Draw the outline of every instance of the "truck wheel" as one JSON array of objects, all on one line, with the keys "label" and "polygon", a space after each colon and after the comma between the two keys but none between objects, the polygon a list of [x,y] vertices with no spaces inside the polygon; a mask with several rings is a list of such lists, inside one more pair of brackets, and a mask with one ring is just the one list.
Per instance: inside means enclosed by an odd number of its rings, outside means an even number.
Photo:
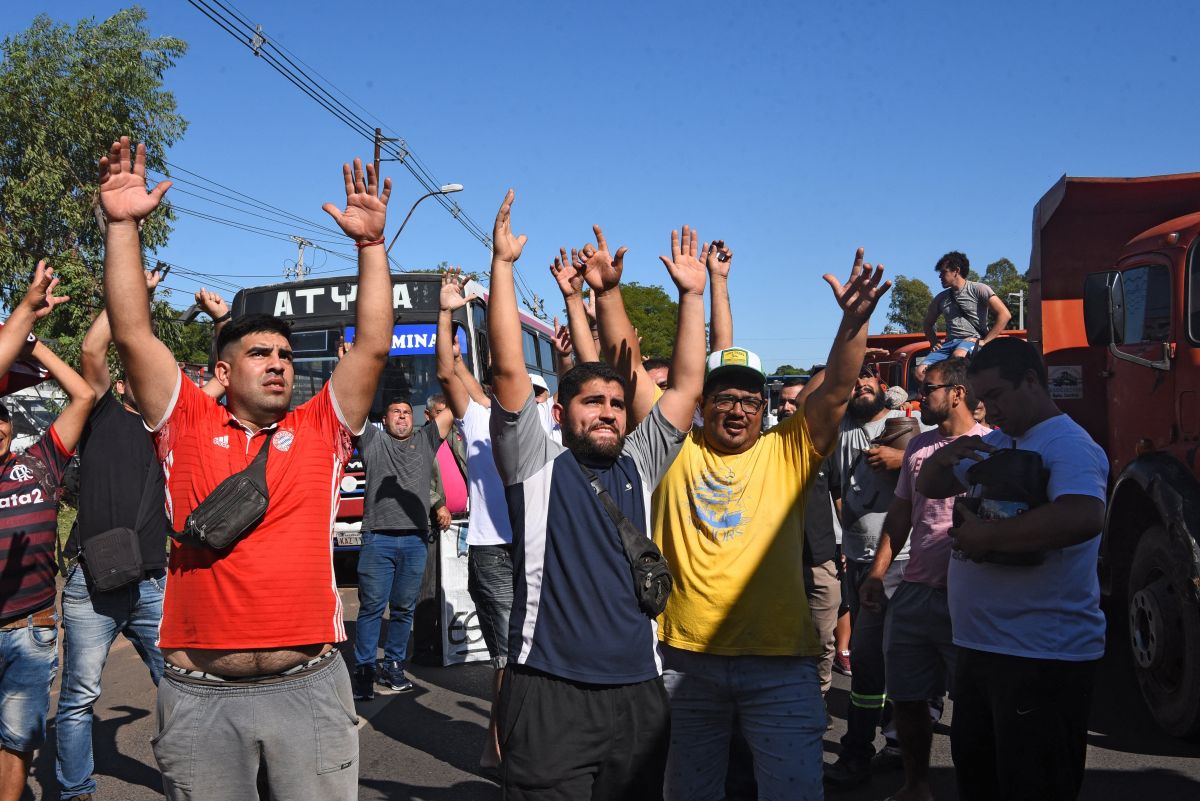
[{"label": "truck wheel", "polygon": [[1187,566],[1191,563],[1172,553],[1167,533],[1160,525],[1143,531],[1132,562],[1127,598],[1131,652],[1136,676],[1148,708],[1159,726],[1173,736],[1185,737],[1200,732],[1200,607],[1189,593],[1187,582]]}]

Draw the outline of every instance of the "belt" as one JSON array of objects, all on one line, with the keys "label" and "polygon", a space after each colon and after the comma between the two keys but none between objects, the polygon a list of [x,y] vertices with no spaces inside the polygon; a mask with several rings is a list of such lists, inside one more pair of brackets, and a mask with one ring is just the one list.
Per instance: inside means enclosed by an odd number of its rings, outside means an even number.
[{"label": "belt", "polygon": [[54,605],[25,616],[23,616],[0,625],[0,630],[10,630],[31,627],[39,628],[44,627],[57,627],[57,618]]}]

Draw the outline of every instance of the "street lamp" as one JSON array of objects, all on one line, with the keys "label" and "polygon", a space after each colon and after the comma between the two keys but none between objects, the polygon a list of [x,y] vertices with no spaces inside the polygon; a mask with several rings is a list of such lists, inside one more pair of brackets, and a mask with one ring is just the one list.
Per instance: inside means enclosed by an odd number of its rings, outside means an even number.
[{"label": "street lamp", "polygon": [[442,185],[438,190],[427,193],[416,200],[410,209],[386,250],[384,254],[390,254],[390,251],[418,205],[427,198],[436,195],[443,195],[463,191],[463,184],[453,183]]}]

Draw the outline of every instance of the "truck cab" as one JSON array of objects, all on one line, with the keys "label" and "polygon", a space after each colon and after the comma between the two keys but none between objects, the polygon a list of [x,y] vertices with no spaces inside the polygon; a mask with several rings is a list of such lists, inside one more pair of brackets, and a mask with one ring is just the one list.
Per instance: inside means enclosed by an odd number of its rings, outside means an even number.
[{"label": "truck cab", "polygon": [[1196,460],[1200,437],[1200,173],[1131,179],[1063,177],[1035,206],[1030,271],[1030,340],[1040,347],[1047,366],[1049,391],[1061,409],[1082,425],[1105,450],[1111,463],[1110,490],[1098,570],[1109,613],[1123,616],[1111,632],[1129,631],[1125,641],[1110,640],[1109,647],[1129,647],[1141,693],[1158,724],[1176,737],[1200,733],[1200,490]]}]

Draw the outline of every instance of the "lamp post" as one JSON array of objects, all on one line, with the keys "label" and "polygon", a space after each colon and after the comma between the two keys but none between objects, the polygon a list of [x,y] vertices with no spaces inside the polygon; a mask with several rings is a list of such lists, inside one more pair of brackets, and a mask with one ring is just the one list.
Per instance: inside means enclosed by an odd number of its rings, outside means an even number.
[{"label": "lamp post", "polygon": [[435,195],[443,195],[462,191],[464,188],[462,184],[453,183],[453,184],[442,185],[438,190],[427,193],[416,200],[410,209],[385,252],[388,255],[418,205],[425,199]]},{"label": "lamp post", "polygon": [[1019,304],[1019,309],[1018,328],[1024,330],[1025,326],[1024,321],[1024,304],[1025,294],[1024,290],[1016,292],[1008,293],[1006,297],[1010,298],[1017,297]]}]

